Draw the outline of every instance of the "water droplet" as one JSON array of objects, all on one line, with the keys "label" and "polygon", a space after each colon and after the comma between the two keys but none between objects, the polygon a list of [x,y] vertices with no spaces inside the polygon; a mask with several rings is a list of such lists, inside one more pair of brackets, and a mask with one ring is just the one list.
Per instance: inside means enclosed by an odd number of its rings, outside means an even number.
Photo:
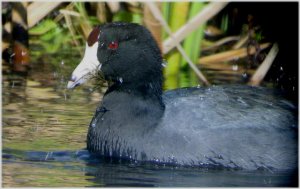
[{"label": "water droplet", "polygon": [[49,157],[51,157],[52,153],[53,152],[48,152],[45,158],[46,161],[48,158]]},{"label": "water droplet", "polygon": [[120,83],[123,83],[123,78],[120,77],[119,80]]},{"label": "water droplet", "polygon": [[150,88],[154,89],[153,88],[152,83],[149,83]]},{"label": "water droplet", "polygon": [[101,70],[102,64],[99,64],[98,66],[98,70]]},{"label": "water droplet", "polygon": [[96,125],[96,123],[94,122],[90,125],[94,128]]},{"label": "water droplet", "polygon": [[12,84],[11,88],[14,88],[15,84],[14,80],[13,82],[12,80]]},{"label": "water droplet", "polygon": [[294,87],[293,85],[292,90],[295,91],[295,86]]},{"label": "water droplet", "polygon": [[283,71],[283,67],[281,65],[280,70],[281,71]]},{"label": "water droplet", "polygon": [[16,53],[14,53],[10,55],[11,58],[16,55],[14,54]]},{"label": "water droplet", "polygon": [[62,59],[61,64],[62,65],[64,65],[64,61]]},{"label": "water droplet", "polygon": [[45,160],[47,160],[49,153],[50,152],[48,152],[45,158]]},{"label": "water droplet", "polygon": [[244,105],[248,105],[243,99],[242,97],[238,97],[237,101],[242,104]]},{"label": "water droplet", "polygon": [[199,83],[196,87],[196,88],[200,88],[201,86]]},{"label": "water droplet", "polygon": [[248,74],[247,73],[243,73],[242,76],[243,78],[247,78]]},{"label": "water droplet", "polygon": [[167,65],[167,61],[164,59],[161,65],[164,67],[168,66]]},{"label": "water droplet", "polygon": [[[104,42],[103,41],[100,45],[100,47],[103,47],[104,46]],[[99,36],[100,36],[100,35],[99,34]],[[99,40],[99,37],[98,38]]]},{"label": "water droplet", "polygon": [[232,65],[232,69],[233,71],[237,71],[238,69],[238,65]]},{"label": "water droplet", "polygon": [[102,116],[101,120],[103,121],[104,119]]}]

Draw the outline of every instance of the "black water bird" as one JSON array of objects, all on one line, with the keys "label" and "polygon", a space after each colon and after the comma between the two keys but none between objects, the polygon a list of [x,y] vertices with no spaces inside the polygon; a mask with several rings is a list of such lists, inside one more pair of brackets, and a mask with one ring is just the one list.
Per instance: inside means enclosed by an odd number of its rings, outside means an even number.
[{"label": "black water bird", "polygon": [[252,170],[264,168],[268,169],[289,170],[297,170],[298,150],[298,128],[294,105],[278,96],[271,90],[260,87],[240,86],[221,86],[185,88],[167,91],[163,93],[162,88],[162,66],[163,60],[158,46],[149,31],[144,27],[138,24],[117,22],[119,23],[110,23],[94,28],[87,41],[85,55],[82,61],[74,71],[67,87],[72,88],[81,84],[97,72],[102,72],[105,80],[112,82],[105,94],[102,101],[96,111],[88,129],[87,142],[87,149],[104,157],[123,159],[130,159],[143,162],[154,162],[210,167],[238,168]]}]

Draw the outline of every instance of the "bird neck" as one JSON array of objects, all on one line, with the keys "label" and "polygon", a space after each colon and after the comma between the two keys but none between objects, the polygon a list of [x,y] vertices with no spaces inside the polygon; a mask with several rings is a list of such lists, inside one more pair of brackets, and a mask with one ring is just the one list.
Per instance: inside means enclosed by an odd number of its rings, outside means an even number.
[{"label": "bird neck", "polygon": [[141,82],[130,83],[125,81],[121,82],[120,81],[116,81],[111,84],[105,94],[105,96],[111,93],[126,93],[131,96],[132,96],[132,100],[133,99],[138,97],[143,99],[146,101],[150,101],[158,105],[158,108],[164,110],[165,106],[162,99],[162,85],[160,81],[156,81],[146,82],[145,81]]}]

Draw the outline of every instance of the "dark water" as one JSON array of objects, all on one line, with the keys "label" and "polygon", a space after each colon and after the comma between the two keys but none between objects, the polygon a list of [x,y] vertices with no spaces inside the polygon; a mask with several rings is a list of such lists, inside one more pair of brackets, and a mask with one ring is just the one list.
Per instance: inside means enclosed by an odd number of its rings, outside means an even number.
[{"label": "dark water", "polygon": [[26,76],[20,76],[9,71],[9,66],[4,64],[3,69],[2,94],[2,182],[4,187],[52,187],[56,186],[63,187],[106,186],[139,186],[172,187],[235,186],[288,186],[293,184],[294,177],[288,173],[282,172],[256,171],[254,172],[227,170],[210,170],[197,168],[177,167],[158,165],[143,165],[135,163],[115,163],[105,161],[91,155],[85,150],[87,129],[95,109],[101,98],[105,89],[95,89],[91,83],[72,91],[67,91],[65,87],[70,74],[80,59],[79,55],[62,54],[57,56],[47,55],[32,60],[31,68]]},{"label": "dark water", "polygon": [[[116,186],[131,187],[136,186],[147,187],[151,186],[158,187],[196,187],[211,186],[220,187],[225,186],[229,187],[240,186],[289,186],[292,176],[285,172],[277,173],[260,171],[253,172],[241,171],[211,170],[195,168],[174,167],[149,165],[141,165],[133,163],[114,163],[102,161],[90,156],[87,151],[82,150],[74,151],[65,151],[43,152],[33,151],[21,152],[8,149],[4,149],[3,154],[3,172],[4,186],[67,186],[72,187],[95,186],[99,187],[104,186]],[[17,153],[22,157],[14,157],[11,153]]]}]

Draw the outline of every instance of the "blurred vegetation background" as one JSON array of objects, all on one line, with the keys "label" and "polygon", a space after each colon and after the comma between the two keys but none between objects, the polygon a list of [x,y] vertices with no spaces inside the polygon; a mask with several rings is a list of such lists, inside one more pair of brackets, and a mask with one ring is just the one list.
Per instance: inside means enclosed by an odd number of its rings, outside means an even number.
[{"label": "blurred vegetation background", "polygon": [[[297,100],[298,96],[298,2],[285,3],[235,2],[231,3],[221,2],[200,2],[196,1],[172,2],[129,2],[2,2],[2,63],[3,69],[9,69],[14,62],[11,57],[16,54],[14,44],[15,36],[23,33],[14,34],[14,24],[15,12],[20,11],[18,4],[22,4],[26,19],[24,23],[28,37],[28,51],[31,61],[37,60],[46,54],[54,56],[59,53],[67,52],[71,56],[83,56],[86,39],[94,26],[108,22],[121,21],[138,23],[144,25],[150,30],[160,46],[164,59],[164,74],[165,78],[164,89],[193,86],[215,84],[226,84],[230,83],[239,84],[261,85],[280,88],[288,93],[292,99]],[[68,62],[68,66],[75,68],[81,58],[76,61]],[[63,62],[49,62],[59,68]]]}]

